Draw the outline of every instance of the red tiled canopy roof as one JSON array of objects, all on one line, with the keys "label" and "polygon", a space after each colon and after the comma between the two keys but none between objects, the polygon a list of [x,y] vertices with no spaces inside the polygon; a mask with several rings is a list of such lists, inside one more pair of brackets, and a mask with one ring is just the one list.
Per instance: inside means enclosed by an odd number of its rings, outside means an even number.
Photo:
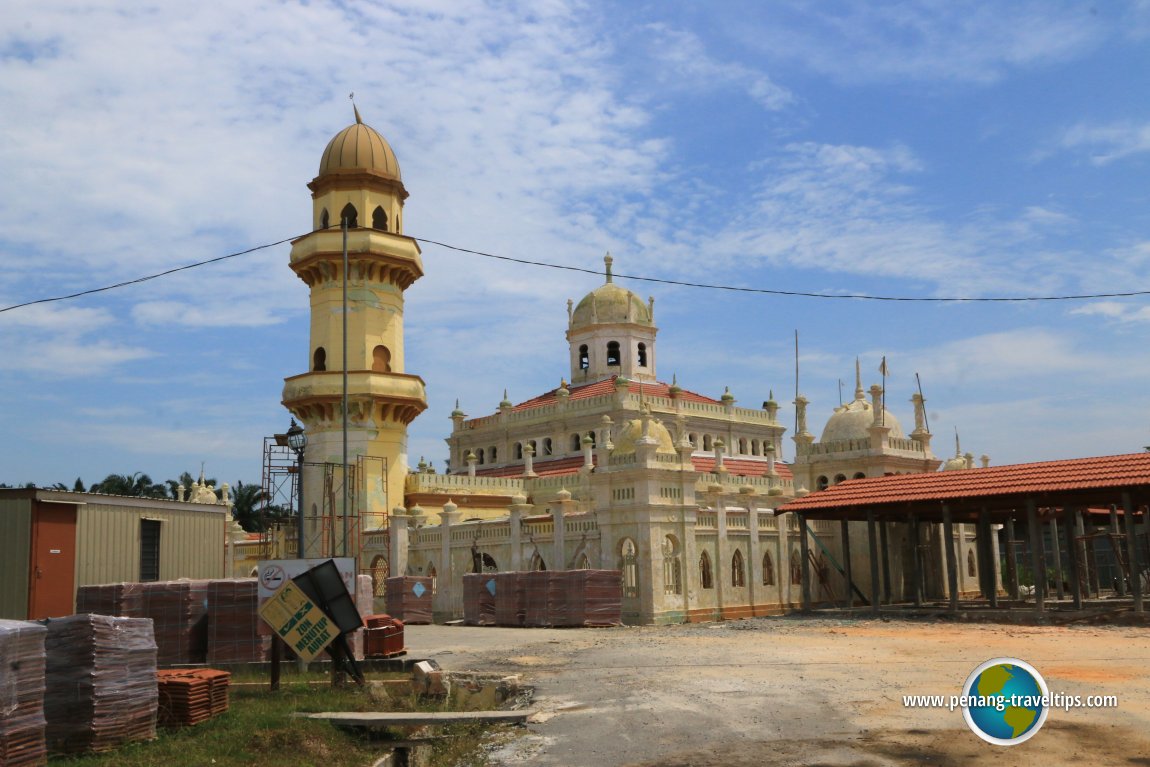
[{"label": "red tiled canopy roof", "polygon": [[[547,476],[577,473],[584,463],[584,459],[581,455],[544,461],[537,460],[533,462],[533,470],[537,476]],[[523,476],[524,464],[521,463],[486,469],[477,469],[476,475],[481,476],[502,478]]]},{"label": "red tiled canopy roof", "polygon": [[790,502],[779,508],[778,513],[797,512],[816,518],[841,518],[850,516],[850,510],[866,510],[929,515],[941,512],[942,504],[971,513],[985,507],[990,511],[1022,507],[1029,497],[1039,506],[1087,506],[1121,502],[1122,493],[1128,492],[1135,504],[1150,502],[1150,452],[1132,454],[1019,464],[994,467],[849,480]]},{"label": "red tiled canopy roof", "polygon": [[[767,474],[769,463],[765,460],[730,458],[724,457],[724,465],[730,476],[762,477]],[[714,456],[692,456],[692,463],[695,470],[706,473],[713,473],[716,462]],[[775,466],[777,475],[784,480],[792,478],[791,467],[777,460]]]},{"label": "red tiled canopy roof", "polygon": [[[583,386],[569,387],[569,400],[575,400],[614,393],[616,376]],[[640,389],[647,395],[670,398],[670,385],[660,382],[645,382],[641,384],[636,381],[630,381],[629,391],[639,393]],[[558,398],[555,389],[514,406],[513,411],[526,410],[554,403]],[[721,402],[687,390],[682,389],[677,396],[684,401],[721,405]]]}]

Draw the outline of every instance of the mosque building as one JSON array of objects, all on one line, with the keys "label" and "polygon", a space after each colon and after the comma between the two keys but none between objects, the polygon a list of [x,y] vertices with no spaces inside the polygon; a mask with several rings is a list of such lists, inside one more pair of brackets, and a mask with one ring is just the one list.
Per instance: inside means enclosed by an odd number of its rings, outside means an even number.
[{"label": "mosque building", "polygon": [[[619,569],[623,577],[623,617],[627,623],[663,623],[774,614],[799,606],[801,540],[794,514],[776,517],[773,510],[798,496],[848,479],[937,470],[921,395],[913,397],[916,427],[908,437],[883,401],[883,386],[870,386],[868,402],[856,367],[856,399],[832,413],[818,442],[806,429],[807,400],[798,396],[794,463],[779,461],[785,433],[772,392],[759,408],[740,407],[728,389],[716,399],[659,379],[655,304],[614,281],[612,256],[604,258],[605,283],[567,307],[567,371],[556,388],[515,404],[504,395],[495,412],[471,418],[456,404],[447,443],[449,472],[439,475],[424,464],[408,470],[405,427],[426,407],[423,381],[403,368],[403,292],[423,274],[418,243],[402,234],[403,186],[396,157],[383,137],[362,122],[356,112],[356,122],[330,141],[313,182],[314,231],[292,243],[291,267],[311,288],[310,371],[285,380],[283,402],[311,435],[304,478],[304,497],[321,496],[321,463],[341,462],[341,232],[332,223],[348,220],[348,286],[349,449],[362,466],[365,457],[380,462],[377,498],[368,500],[368,529],[358,553],[361,568],[434,577],[436,619],[462,617],[462,575],[482,571],[594,568]],[[822,599],[838,599],[846,591],[835,571],[843,555],[838,525],[809,521]],[[895,524],[892,530],[897,593],[906,593],[909,538]],[[959,526],[958,547],[972,545],[963,526]],[[855,563],[868,557],[851,543]],[[919,545],[940,545],[937,534]]]}]

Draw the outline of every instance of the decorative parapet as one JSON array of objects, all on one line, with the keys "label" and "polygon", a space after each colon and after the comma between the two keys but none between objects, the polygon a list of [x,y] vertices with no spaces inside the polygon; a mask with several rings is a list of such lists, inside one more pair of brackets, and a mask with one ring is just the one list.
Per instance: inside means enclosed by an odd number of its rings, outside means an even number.
[{"label": "decorative parapet", "polygon": [[[793,479],[780,476],[739,476],[728,474],[721,475],[714,473],[698,473],[696,477],[696,492],[705,492],[710,485],[719,484],[737,479],[739,485],[752,487],[762,495],[793,495]],[[771,493],[771,489],[780,489],[782,493]]]},{"label": "decorative parapet", "polygon": [[511,495],[523,492],[523,479],[515,477],[492,477],[480,476],[472,477],[467,475],[414,473],[407,475],[405,482],[405,491],[409,494],[423,493],[446,494]]},{"label": "decorative parapet", "polygon": [[772,419],[767,411],[749,408],[729,407],[719,403],[713,404],[644,394],[641,402],[638,392],[631,391],[624,394],[617,400],[615,394],[609,394],[569,400],[561,407],[557,402],[507,413],[505,418],[498,414],[471,419],[463,424],[464,429],[481,430],[490,427],[527,423],[552,421],[561,409],[566,418],[576,417],[582,412],[592,412],[619,407],[638,411],[641,404],[649,405],[654,414],[671,416],[680,412],[715,418],[726,421],[735,420],[762,425],[778,425],[777,420]]},{"label": "decorative parapet", "polygon": [[[803,452],[804,456],[839,454],[853,452],[864,453],[872,450],[872,444],[869,438],[857,439],[840,440],[811,444]],[[911,453],[921,456],[925,456],[926,452],[924,445],[920,441],[910,438],[888,437],[886,441],[889,449]]]}]

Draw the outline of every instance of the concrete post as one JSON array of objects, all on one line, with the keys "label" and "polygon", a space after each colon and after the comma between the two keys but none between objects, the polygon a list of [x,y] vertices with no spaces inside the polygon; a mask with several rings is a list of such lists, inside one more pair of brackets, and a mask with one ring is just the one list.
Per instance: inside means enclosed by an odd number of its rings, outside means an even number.
[{"label": "concrete post", "polygon": [[405,575],[407,571],[409,556],[409,519],[404,508],[396,507],[392,512],[389,527],[390,548],[389,577],[395,577]]},{"label": "concrete post", "polygon": [[452,528],[459,518],[458,507],[449,499],[444,505],[441,513],[440,536],[440,562],[436,585],[435,602],[433,611],[437,620],[450,620],[455,618],[453,603],[457,592],[453,570],[451,544]]},{"label": "concrete post", "polygon": [[510,571],[521,572],[523,568],[522,555],[522,517],[529,513],[533,506],[526,503],[526,497],[522,495],[517,495],[512,498],[512,503],[509,509],[510,558],[509,567]]},{"label": "concrete post", "polygon": [[566,570],[565,537],[565,507],[571,503],[571,493],[565,489],[561,489],[556,495],[550,511],[553,523],[553,542],[552,565],[550,569],[554,571],[561,571]]}]

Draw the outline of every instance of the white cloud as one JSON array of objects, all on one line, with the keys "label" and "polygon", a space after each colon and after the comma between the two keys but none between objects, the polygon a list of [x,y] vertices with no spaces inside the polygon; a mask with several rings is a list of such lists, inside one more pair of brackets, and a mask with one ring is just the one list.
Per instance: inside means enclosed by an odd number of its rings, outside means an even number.
[{"label": "white cloud", "polygon": [[1032,68],[1072,59],[1098,46],[1120,24],[1077,4],[1057,4],[1041,0],[1014,3],[940,2],[918,0],[893,4],[857,2],[833,5],[803,2],[769,4],[727,22],[727,33],[771,59],[795,60],[819,73],[850,83],[884,81],[947,81],[992,83],[1015,68]]},{"label": "white cloud", "polygon": [[1128,121],[1103,125],[1093,124],[1080,124],[1065,130],[1055,143],[1060,148],[1066,150],[1084,150],[1090,152],[1090,161],[1096,165],[1106,165],[1132,155],[1150,152],[1150,123],[1137,123]]},{"label": "white cloud", "polygon": [[735,88],[742,90],[762,107],[769,110],[783,109],[795,101],[794,94],[786,88],[777,84],[766,74],[741,63],[721,60],[708,52],[702,40],[695,33],[660,22],[646,25],[643,30],[643,44],[648,54],[657,65],[657,79],[664,88],[672,91],[682,89],[710,92],[716,89]]}]

